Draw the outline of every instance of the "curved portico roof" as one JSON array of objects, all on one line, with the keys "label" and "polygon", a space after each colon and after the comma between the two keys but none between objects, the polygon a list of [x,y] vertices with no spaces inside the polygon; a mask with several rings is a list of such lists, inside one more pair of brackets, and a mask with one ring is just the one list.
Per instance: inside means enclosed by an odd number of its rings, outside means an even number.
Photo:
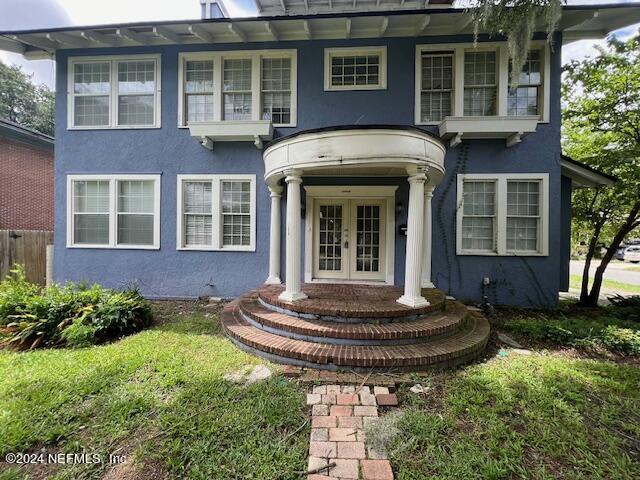
[{"label": "curved portico roof", "polygon": [[446,148],[439,138],[430,133],[412,126],[386,125],[356,125],[328,127],[303,131],[275,140],[268,145],[263,154],[265,166],[265,180],[270,184],[276,184],[288,170],[298,170],[304,175],[345,176],[366,174],[373,176],[400,176],[425,171],[432,186],[438,184],[444,175],[444,159]]}]

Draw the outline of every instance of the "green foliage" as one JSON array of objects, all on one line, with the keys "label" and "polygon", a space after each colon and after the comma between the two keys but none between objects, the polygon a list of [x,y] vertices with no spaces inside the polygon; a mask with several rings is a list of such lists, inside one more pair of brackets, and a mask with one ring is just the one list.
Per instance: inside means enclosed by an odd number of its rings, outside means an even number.
[{"label": "green foliage", "polygon": [[150,325],[152,319],[149,305],[135,289],[119,292],[101,288],[98,284],[88,287],[81,285],[70,284],[63,286],[53,285],[42,290],[26,281],[23,268],[19,267],[5,280],[0,283],[0,324],[8,334],[10,343],[19,348],[32,348],[65,344],[82,345],[98,343],[138,331]]},{"label": "green foliage", "polygon": [[640,322],[640,295],[627,296],[615,295],[616,296],[607,297],[612,306],[610,309],[612,314],[618,318]]},{"label": "green foliage", "polygon": [[55,96],[46,85],[37,86],[31,83],[31,77],[23,72],[20,66],[9,66],[0,61],[0,117],[33,129],[45,134],[53,136],[54,132],[54,112]]},{"label": "green foliage", "polygon": [[481,30],[486,32],[493,36],[505,36],[507,40],[507,47],[509,58],[513,67],[510,75],[510,87],[515,88],[518,84],[519,75],[528,57],[532,39],[538,25],[544,23],[548,37],[549,44],[551,43],[553,34],[556,29],[561,16],[562,5],[567,0],[479,0],[471,10],[474,27],[474,33],[476,38]]},{"label": "green foliage", "polygon": [[505,322],[504,326],[506,330],[522,334],[537,340],[554,343],[558,345],[582,348],[601,347],[614,352],[631,355],[640,355],[640,325],[634,322],[613,317],[588,318],[584,317],[553,317],[541,316],[536,318],[525,317],[510,319]]}]

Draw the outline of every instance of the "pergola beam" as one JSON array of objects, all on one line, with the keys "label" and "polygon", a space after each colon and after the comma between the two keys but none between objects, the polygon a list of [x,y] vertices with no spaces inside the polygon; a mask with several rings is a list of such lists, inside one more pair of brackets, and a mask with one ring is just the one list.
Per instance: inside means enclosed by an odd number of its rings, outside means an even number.
[{"label": "pergola beam", "polygon": [[34,35],[12,35],[10,38],[19,42],[44,50],[50,51],[54,51],[61,46],[57,42],[50,40],[46,38],[38,37]]},{"label": "pergola beam", "polygon": [[166,40],[173,43],[183,43],[183,40],[181,36],[169,30],[165,27],[153,27],[153,32],[156,36]]},{"label": "pergola beam", "polygon": [[65,33],[59,32],[47,33],[46,36],[49,40],[72,47],[86,47],[90,46],[90,42],[83,38],[73,35]]},{"label": "pergola beam", "polygon": [[347,18],[345,22],[345,38],[348,39],[351,37],[352,21],[350,18]]},{"label": "pergola beam", "polygon": [[382,17],[382,21],[379,29],[378,34],[379,37],[383,37],[385,34],[388,28],[389,24],[389,17],[384,16],[386,17]]},{"label": "pergola beam", "polygon": [[200,25],[193,24],[188,26],[188,30],[190,33],[206,43],[214,43],[214,38],[212,34],[207,31]]},{"label": "pergola beam", "polygon": [[266,20],[265,25],[265,29],[270,36],[271,36],[274,41],[278,41],[280,39],[279,32],[277,31],[272,23]]},{"label": "pergola beam", "polygon": [[240,40],[245,43],[248,41],[247,34],[239,28],[236,24],[232,23],[228,23],[228,30],[235,36]]},{"label": "pergola beam", "polygon": [[139,44],[149,44],[149,39],[139,33],[135,32],[128,28],[118,28],[115,35],[121,38],[126,39]]},{"label": "pergola beam", "polygon": [[81,31],[80,35],[87,40],[104,45],[111,46],[118,46],[121,42],[117,39],[108,37],[107,35],[91,30]]}]

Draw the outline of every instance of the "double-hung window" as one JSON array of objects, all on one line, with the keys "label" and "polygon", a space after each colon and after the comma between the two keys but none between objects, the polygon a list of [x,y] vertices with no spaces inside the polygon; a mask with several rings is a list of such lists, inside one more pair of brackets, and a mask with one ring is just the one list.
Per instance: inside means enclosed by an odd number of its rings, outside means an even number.
[{"label": "double-hung window", "polygon": [[130,248],[159,249],[160,175],[135,175],[68,175],[68,192],[67,247],[104,248]]},{"label": "double-hung window", "polygon": [[540,50],[532,50],[519,75],[517,87],[509,89],[508,98],[508,115],[513,116],[536,116],[540,114],[540,101],[542,85],[542,58]]},{"label": "double-hung window", "polygon": [[387,67],[386,54],[386,47],[349,47],[345,48],[325,48],[325,90],[363,90],[386,89],[386,71]]},{"label": "double-hung window", "polygon": [[178,248],[188,250],[238,250],[251,251],[255,250],[256,212],[255,175],[178,175]]},{"label": "double-hung window", "polygon": [[185,127],[194,122],[247,121],[271,120],[275,126],[296,126],[297,64],[295,50],[269,50],[259,51],[198,52],[180,54],[179,93],[179,127]]},{"label": "double-hung window", "polygon": [[68,127],[74,129],[131,128],[154,128],[160,126],[160,55],[138,55],[134,56],[104,57],[69,57]]},{"label": "double-hung window", "polygon": [[496,104],[497,100],[497,74],[496,51],[466,51],[464,59],[464,116],[482,116],[495,115],[497,110]]},{"label": "double-hung window", "polygon": [[421,122],[430,122],[441,121],[445,116],[451,116],[453,96],[453,72],[454,68],[453,61],[453,53],[447,52],[424,52],[421,56],[421,87],[420,102]]},{"label": "double-hung window", "polygon": [[548,174],[465,174],[458,177],[457,253],[461,255],[548,255]]}]

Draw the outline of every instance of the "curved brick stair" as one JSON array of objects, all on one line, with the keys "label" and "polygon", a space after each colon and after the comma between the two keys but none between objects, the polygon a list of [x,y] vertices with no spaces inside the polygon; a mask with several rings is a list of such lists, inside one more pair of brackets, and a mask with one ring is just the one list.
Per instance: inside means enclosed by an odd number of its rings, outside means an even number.
[{"label": "curved brick stair", "polygon": [[[274,305],[267,303],[281,287],[265,286],[228,304],[222,312],[221,320],[226,333],[236,345],[250,352],[277,362],[322,369],[415,370],[450,367],[473,360],[484,351],[489,334],[489,324],[483,316],[469,310],[460,302],[444,299],[444,295],[434,290],[431,294],[432,306],[417,312],[395,303],[396,288],[386,287],[387,292],[373,292],[374,299],[360,297],[358,303],[342,302],[339,297],[343,295],[353,299],[350,291],[320,291],[316,285],[304,290],[311,298],[303,305],[278,303]],[[345,315],[352,320],[361,319],[359,323],[326,320],[332,318],[345,319],[339,315]],[[335,308],[331,307],[329,299],[332,295],[339,295],[334,300]],[[390,297],[381,301],[380,296]]]}]

